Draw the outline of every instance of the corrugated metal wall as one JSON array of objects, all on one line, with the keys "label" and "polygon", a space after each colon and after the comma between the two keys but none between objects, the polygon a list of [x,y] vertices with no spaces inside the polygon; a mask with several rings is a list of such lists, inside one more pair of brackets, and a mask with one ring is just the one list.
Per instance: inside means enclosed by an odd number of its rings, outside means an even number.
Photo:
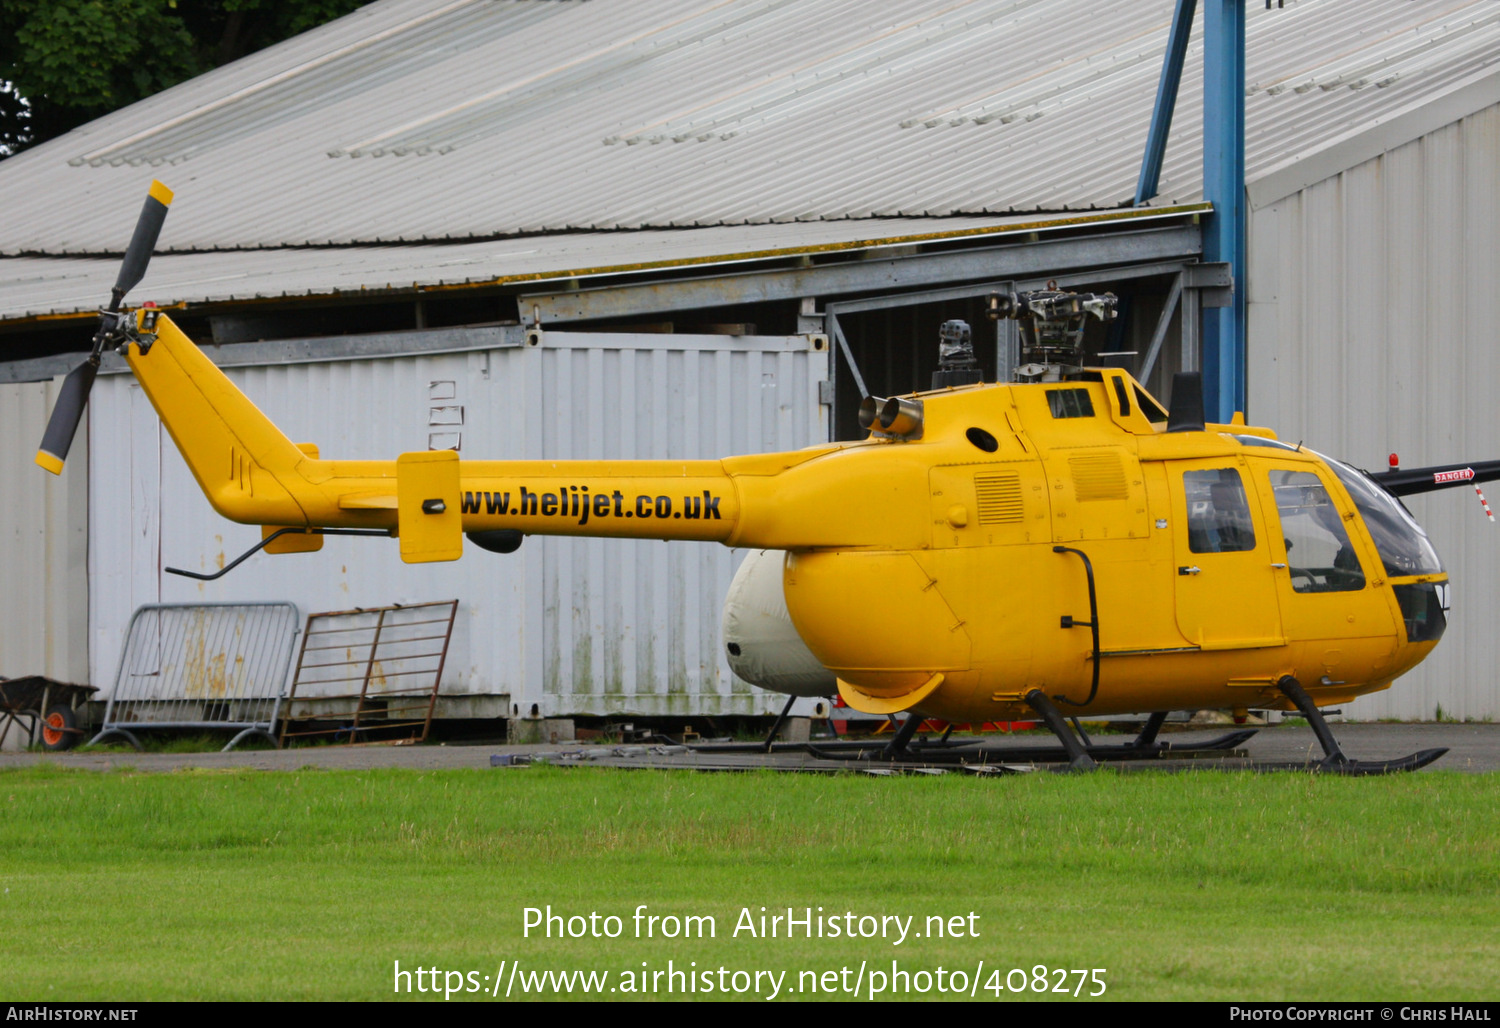
[{"label": "corrugated metal wall", "polygon": [[[1251,421],[1276,428],[1282,437],[1378,471],[1396,451],[1406,467],[1500,458],[1500,437],[1493,414],[1500,382],[1500,293],[1495,280],[1500,264],[1500,106],[1494,106],[1252,212],[1250,220],[1248,384]],[[1500,693],[1495,684],[1500,603],[1500,529],[1485,518],[1472,489],[1458,489],[1411,499],[1407,504],[1429,533],[1453,579],[1451,619],[1447,635],[1432,657],[1385,693],[1363,698],[1345,711],[1351,718],[1434,717],[1438,709],[1457,717],[1500,718]]]},{"label": "corrugated metal wall", "polygon": [[0,597],[0,675],[11,677],[40,673],[63,681],[85,683],[89,681],[86,567],[88,507],[87,428],[83,426],[62,477],[51,476],[31,462],[57,393],[56,383],[0,384],[0,535],[0,561],[5,589]]},{"label": "corrugated metal wall", "polygon": [[[526,714],[608,713],[673,714],[764,713],[780,707],[776,699],[734,678],[724,661],[717,633],[721,604],[740,554],[714,544],[533,537],[515,555],[493,555],[470,545],[458,563],[405,565],[394,541],[329,538],[320,554],[255,557],[216,583],[199,583],[160,572],[166,566],[213,570],[259,540],[258,529],[228,523],[212,512],[131,376],[101,377],[93,395],[93,424],[113,427],[92,441],[92,665],[97,685],[110,683],[129,613],[141,603],[290,598],[306,612],[455,598],[462,601],[443,685],[446,716],[494,716],[509,713],[488,697],[506,696]],[[818,404],[818,383],[827,376],[827,353],[812,351],[807,337],[743,337],[549,332],[533,347],[516,328],[504,348],[395,358],[235,368],[228,373],[295,441],[317,443],[325,457],[390,459],[404,451],[457,446],[465,458],[705,458],[808,446],[828,439],[827,410]]]}]

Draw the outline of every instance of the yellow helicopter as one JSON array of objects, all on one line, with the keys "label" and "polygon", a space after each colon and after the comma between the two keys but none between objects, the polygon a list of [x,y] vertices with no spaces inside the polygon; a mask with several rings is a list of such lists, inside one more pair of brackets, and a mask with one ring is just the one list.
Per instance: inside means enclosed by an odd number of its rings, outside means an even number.
[{"label": "yellow helicopter", "polygon": [[755,550],[732,589],[725,641],[734,668],[754,683],[792,694],[826,695],[831,683],[851,708],[879,715],[909,714],[886,752],[903,753],[923,717],[973,722],[1042,718],[1075,768],[1110,754],[1079,739],[1066,719],[1151,712],[1142,736],[1117,750],[1129,756],[1153,752],[1166,711],[1185,709],[1296,709],[1316,728],[1328,769],[1361,774],[1422,767],[1446,751],[1427,750],[1396,761],[1356,762],[1343,755],[1318,708],[1384,688],[1431,652],[1444,630],[1447,574],[1398,495],[1500,477],[1500,463],[1368,474],[1243,423],[1205,424],[1196,377],[1179,376],[1167,411],[1123,369],[1079,367],[1085,318],[1112,318],[1114,297],[1049,291],[992,298],[993,314],[1020,321],[1023,363],[1013,384],[982,384],[958,326],[947,330],[938,390],[888,399],[866,398],[860,416],[869,438],[794,451],[691,461],[462,461],[454,451],[412,452],[384,462],[322,459],[315,445],[293,443],[159,310],[121,310],[123,295],[142,278],[172,194],[154,182],[88,360],[66,379],[36,462],[59,474],[105,345],[123,354],[213,508],[231,521],[264,526],[261,547],[272,554],[318,550],[326,533],[396,536],[404,562],[457,560],[465,541],[507,553],[530,533],[705,541]]}]

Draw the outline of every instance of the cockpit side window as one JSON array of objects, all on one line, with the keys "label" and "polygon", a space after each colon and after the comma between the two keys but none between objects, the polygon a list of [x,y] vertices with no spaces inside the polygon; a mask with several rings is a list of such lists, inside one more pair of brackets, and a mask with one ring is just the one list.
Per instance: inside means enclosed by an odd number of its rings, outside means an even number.
[{"label": "cockpit side window", "polygon": [[1184,492],[1186,499],[1189,549],[1194,553],[1236,552],[1254,550],[1256,543],[1253,525],[1243,482],[1237,470],[1232,468],[1191,470],[1184,472]]},{"label": "cockpit side window", "polygon": [[1137,404],[1150,423],[1166,422],[1169,418],[1168,412],[1152,397],[1137,385],[1134,389]]},{"label": "cockpit side window", "polygon": [[1286,547],[1289,572],[1294,591],[1302,593],[1356,591],[1365,587],[1365,577],[1336,507],[1317,475],[1309,472],[1274,469],[1269,472]]},{"label": "cockpit side window", "polygon": [[1072,389],[1054,389],[1047,392],[1050,411],[1054,418],[1062,419],[1086,417],[1094,417],[1095,413],[1088,389],[1074,388]]}]

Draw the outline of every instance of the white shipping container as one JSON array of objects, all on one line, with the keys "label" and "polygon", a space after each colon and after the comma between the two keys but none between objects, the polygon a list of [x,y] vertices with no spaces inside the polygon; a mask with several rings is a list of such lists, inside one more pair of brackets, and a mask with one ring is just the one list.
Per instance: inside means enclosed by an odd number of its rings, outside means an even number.
[{"label": "white shipping container", "polygon": [[0,383],[0,580],[4,585],[3,613],[0,617],[0,675],[15,678],[38,673],[65,682],[87,684],[89,669],[86,657],[87,625],[87,424],[82,426],[62,477],[50,475],[32,462],[58,390],[55,382],[31,383]]}]

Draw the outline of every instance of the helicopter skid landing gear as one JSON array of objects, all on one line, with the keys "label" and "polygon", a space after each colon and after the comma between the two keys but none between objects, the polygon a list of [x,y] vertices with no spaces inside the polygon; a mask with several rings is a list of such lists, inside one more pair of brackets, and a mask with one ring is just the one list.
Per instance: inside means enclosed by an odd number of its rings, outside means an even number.
[{"label": "helicopter skid landing gear", "polygon": [[1034,689],[1024,697],[1026,703],[1035,710],[1062,744],[1066,753],[1071,770],[1080,771],[1096,770],[1098,766],[1097,762],[1090,756],[1083,743],[1069,728],[1062,714],[1047,696],[1039,689]]},{"label": "helicopter skid landing gear", "polygon": [[1135,750],[1141,750],[1156,747],[1156,738],[1168,715],[1168,711],[1159,711],[1151,714],[1136,739],[1124,745],[1126,749]]},{"label": "helicopter skid landing gear", "polygon": [[909,758],[913,755],[908,752],[908,746],[917,730],[925,719],[914,710],[908,712],[906,717],[894,735],[880,753],[880,759],[894,760],[900,758]]},{"label": "helicopter skid landing gear", "polygon": [[785,705],[774,721],[761,747],[761,752],[770,753],[772,749],[777,734],[788,716],[797,697],[796,695],[789,695]]},{"label": "helicopter skid landing gear", "polygon": [[1318,770],[1351,775],[1372,775],[1417,770],[1431,763],[1446,753],[1447,747],[1423,750],[1405,757],[1381,761],[1359,761],[1348,758],[1343,752],[1333,735],[1326,720],[1296,678],[1288,675],[1281,678],[1276,686],[1297,708],[1300,714],[1308,721],[1325,753],[1325,758],[1313,766]]}]

